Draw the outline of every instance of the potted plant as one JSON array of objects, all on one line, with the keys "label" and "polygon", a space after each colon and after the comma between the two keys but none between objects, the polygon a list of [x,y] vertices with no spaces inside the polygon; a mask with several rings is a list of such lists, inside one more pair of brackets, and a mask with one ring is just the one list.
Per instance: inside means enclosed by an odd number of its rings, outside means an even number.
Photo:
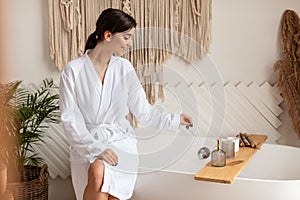
[{"label": "potted plant", "polygon": [[48,199],[48,174],[47,165],[43,163],[43,159],[39,156],[34,147],[37,145],[42,144],[47,133],[46,132],[50,124],[55,123],[59,123],[59,105],[58,107],[59,96],[57,92],[58,87],[54,84],[53,80],[44,79],[42,85],[38,88],[32,91],[21,87],[21,81],[15,81],[4,85],[0,83],[0,113],[4,114],[0,121],[0,127],[5,127],[0,130],[0,141],[7,141],[4,143],[0,144],[0,152],[1,160],[5,161],[8,168],[8,188],[13,194],[15,199]]}]

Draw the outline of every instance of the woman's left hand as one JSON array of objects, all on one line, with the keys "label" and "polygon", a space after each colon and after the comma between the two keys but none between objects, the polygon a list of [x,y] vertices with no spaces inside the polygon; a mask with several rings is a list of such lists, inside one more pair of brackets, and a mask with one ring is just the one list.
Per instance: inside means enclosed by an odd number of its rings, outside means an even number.
[{"label": "woman's left hand", "polygon": [[193,121],[191,117],[190,116],[183,113],[180,115],[180,125],[185,125],[188,130],[190,126],[191,128],[193,125]]}]

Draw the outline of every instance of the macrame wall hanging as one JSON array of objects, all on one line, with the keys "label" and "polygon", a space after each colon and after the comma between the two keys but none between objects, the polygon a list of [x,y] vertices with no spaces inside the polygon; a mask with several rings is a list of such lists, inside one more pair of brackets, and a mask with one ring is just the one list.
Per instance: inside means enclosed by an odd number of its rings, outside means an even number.
[{"label": "macrame wall hanging", "polygon": [[[138,24],[139,33],[135,34],[132,50],[125,57],[130,60],[137,72],[138,76],[143,84],[148,99],[151,104],[154,104],[157,98],[164,99],[163,86],[163,70],[162,63],[168,58],[171,53],[175,54],[188,62],[192,62],[197,59],[200,59],[210,51],[212,19],[212,0],[106,0],[48,0],[49,8],[49,30],[50,58],[54,60],[55,64],[59,71],[63,69],[67,62],[83,54],[85,42],[87,38],[95,29],[96,21],[102,10],[110,7],[120,9],[134,17]],[[191,38],[188,40],[183,38]]]},{"label": "macrame wall hanging", "polygon": [[283,56],[281,60],[277,61],[274,65],[275,70],[279,72],[278,82],[278,86],[284,98],[287,105],[289,117],[291,118],[293,128],[300,137],[300,20],[298,16],[294,11],[290,10],[286,10],[283,14],[281,24],[281,35],[283,51]]}]

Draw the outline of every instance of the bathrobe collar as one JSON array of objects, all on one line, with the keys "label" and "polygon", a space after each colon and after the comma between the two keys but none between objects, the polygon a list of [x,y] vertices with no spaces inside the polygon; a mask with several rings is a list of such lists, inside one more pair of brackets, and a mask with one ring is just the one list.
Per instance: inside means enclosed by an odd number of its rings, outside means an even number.
[{"label": "bathrobe collar", "polygon": [[117,67],[113,64],[115,64],[119,57],[115,56],[112,55],[109,61],[109,62],[104,80],[104,84],[103,85],[90,58],[87,53],[91,51],[92,50],[87,50],[85,54],[84,55],[87,65],[90,69],[91,73],[93,77],[93,80],[97,80],[95,83],[96,92],[99,94],[100,100],[100,105],[98,109],[97,116],[97,120],[104,121],[105,119],[106,114],[109,108],[110,103],[113,97],[112,98],[113,91],[113,87],[116,81],[114,76],[113,75],[114,68]]}]

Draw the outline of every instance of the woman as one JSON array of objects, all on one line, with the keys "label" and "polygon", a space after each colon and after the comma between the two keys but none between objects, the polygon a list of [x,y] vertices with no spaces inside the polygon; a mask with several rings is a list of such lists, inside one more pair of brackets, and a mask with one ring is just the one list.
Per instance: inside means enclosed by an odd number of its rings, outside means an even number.
[{"label": "woman", "polygon": [[148,103],[144,91],[130,62],[120,56],[127,52],[132,45],[132,39],[136,26],[136,22],[132,17],[120,10],[110,8],[103,11],[98,18],[95,31],[89,37],[87,42],[84,55],[68,63],[61,74],[60,87],[60,100],[61,118],[66,136],[71,145],[70,157],[72,180],[77,200],[129,199],[133,192],[136,176],[138,163],[137,142],[134,131],[126,117],[130,110],[142,124],[168,130],[178,130],[180,124],[189,127],[192,123],[192,118],[184,114],[168,114],[162,113]]}]

